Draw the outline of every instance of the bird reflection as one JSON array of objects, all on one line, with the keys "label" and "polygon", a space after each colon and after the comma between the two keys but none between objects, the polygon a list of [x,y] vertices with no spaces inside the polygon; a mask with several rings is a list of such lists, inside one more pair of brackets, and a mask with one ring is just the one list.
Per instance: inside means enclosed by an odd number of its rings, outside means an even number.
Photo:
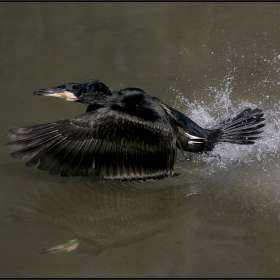
[{"label": "bird reflection", "polygon": [[31,200],[25,207],[28,211],[17,210],[18,214],[33,221],[58,227],[69,232],[73,233],[73,237],[69,240],[44,250],[40,253],[51,253],[55,252],[74,253],[88,253],[97,254],[107,247],[117,247],[140,241],[159,233],[169,226],[177,211],[187,200],[189,196],[197,193],[198,189],[193,182],[188,184],[184,182],[180,185],[178,180],[173,178],[172,180],[167,179],[166,183],[159,186],[157,182],[150,181],[149,184],[138,182],[116,182],[88,181],[60,183],[60,187],[52,186],[39,190],[36,195],[32,195]]}]

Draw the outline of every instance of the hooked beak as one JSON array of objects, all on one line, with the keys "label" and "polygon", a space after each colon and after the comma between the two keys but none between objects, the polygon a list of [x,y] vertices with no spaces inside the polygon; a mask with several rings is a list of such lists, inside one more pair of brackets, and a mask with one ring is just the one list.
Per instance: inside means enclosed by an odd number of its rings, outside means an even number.
[{"label": "hooked beak", "polygon": [[68,91],[61,91],[61,89],[57,88],[48,88],[46,89],[38,89],[34,91],[34,95],[43,96],[55,97],[59,98],[63,98],[67,100],[68,101],[76,101],[78,100],[77,96],[75,96],[72,92]]}]

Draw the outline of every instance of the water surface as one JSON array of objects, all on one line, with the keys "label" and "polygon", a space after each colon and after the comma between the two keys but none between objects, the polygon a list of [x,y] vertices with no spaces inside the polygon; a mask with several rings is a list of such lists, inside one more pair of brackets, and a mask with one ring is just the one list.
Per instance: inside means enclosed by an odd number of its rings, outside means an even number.
[{"label": "water surface", "polygon": [[[1,234],[0,277],[280,277],[280,231],[279,136],[280,6],[276,3],[0,3],[0,29],[2,36],[0,44],[1,102],[1,119],[0,206]],[[218,145],[211,155],[186,155],[179,158],[175,168],[179,176],[160,181],[115,183],[103,182],[93,176],[86,178],[63,178],[25,167],[24,161],[11,158],[5,144],[7,140],[4,135],[10,128],[44,123],[75,116],[86,111],[84,105],[33,96],[34,89],[49,87],[69,82],[81,82],[89,79],[99,79],[114,90],[131,86],[139,87],[186,114],[202,126],[208,128],[248,107],[258,107],[264,110],[266,121],[262,139],[252,146]],[[51,247],[64,243],[70,240],[79,240],[77,248],[69,253],[41,253]]]}]

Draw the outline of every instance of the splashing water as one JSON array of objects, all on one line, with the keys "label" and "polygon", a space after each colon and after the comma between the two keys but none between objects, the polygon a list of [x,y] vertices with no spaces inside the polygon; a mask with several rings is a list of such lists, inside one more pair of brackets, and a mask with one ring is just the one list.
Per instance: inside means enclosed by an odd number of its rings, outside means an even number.
[{"label": "splashing water", "polygon": [[280,129],[280,101],[275,101],[268,99],[257,104],[252,103],[246,100],[238,100],[233,102],[231,98],[233,77],[227,77],[222,84],[220,88],[209,87],[211,97],[211,101],[206,103],[202,100],[196,100],[192,103],[179,92],[173,89],[176,93],[175,102],[175,108],[177,108],[201,126],[205,128],[211,128],[220,122],[236,115],[248,107],[255,108],[257,107],[263,109],[266,125],[263,129],[262,138],[257,140],[254,145],[241,145],[225,143],[221,143],[217,145],[210,155],[206,154],[194,155],[185,155],[191,156],[193,162],[199,164],[199,168],[203,168],[204,174],[210,175],[224,169],[228,169],[229,166],[248,165],[256,167],[263,170],[270,168],[267,165],[271,164],[279,159],[280,143],[279,131]]}]

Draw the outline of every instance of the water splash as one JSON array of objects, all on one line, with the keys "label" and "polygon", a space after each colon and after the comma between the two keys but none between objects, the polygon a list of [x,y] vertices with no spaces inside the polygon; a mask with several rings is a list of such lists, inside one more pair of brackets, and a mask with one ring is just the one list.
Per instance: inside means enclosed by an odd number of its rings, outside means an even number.
[{"label": "water splash", "polygon": [[207,103],[203,100],[197,99],[193,102],[189,102],[189,99],[185,98],[181,93],[173,89],[176,93],[175,102],[175,107],[184,113],[201,126],[205,128],[210,128],[214,126],[218,123],[228,118],[236,115],[243,110],[248,107],[254,108],[258,107],[263,109],[266,120],[266,125],[263,129],[262,138],[256,141],[255,145],[242,145],[223,143],[217,145],[210,155],[187,155],[187,157],[191,156],[193,162],[198,164],[199,168],[203,168],[203,172],[210,175],[221,170],[226,169],[234,164],[236,166],[244,164],[249,165],[259,165],[259,169],[264,169],[268,165],[279,158],[280,144],[279,129],[280,131],[280,101],[274,100],[270,98],[254,103],[247,100],[237,99],[233,100],[231,96],[233,88],[232,83],[234,76],[227,76],[219,87],[209,87],[208,91],[211,98]]}]

